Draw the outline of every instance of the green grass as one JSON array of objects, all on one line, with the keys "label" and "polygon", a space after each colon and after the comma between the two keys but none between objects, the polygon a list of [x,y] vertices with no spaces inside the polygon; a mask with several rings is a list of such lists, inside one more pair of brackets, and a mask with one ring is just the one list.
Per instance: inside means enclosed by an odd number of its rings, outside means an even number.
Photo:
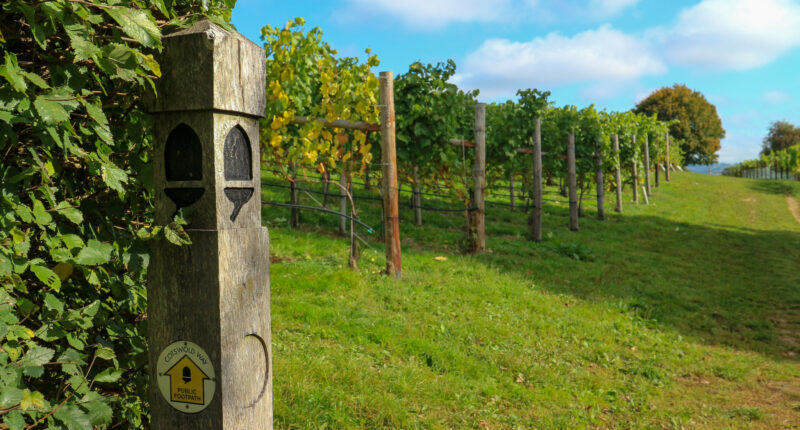
[{"label": "green grass", "polygon": [[[487,207],[487,253],[469,257],[458,253],[463,213],[424,214],[425,226],[413,227],[413,213],[405,207],[401,212],[404,280],[396,281],[379,274],[384,266],[382,245],[371,237],[361,256],[359,273],[347,269],[348,241],[333,234],[339,221],[330,215],[304,212],[301,230],[287,228],[288,210],[264,206],[264,222],[271,226],[273,354],[275,425],[280,428],[795,428],[800,419],[800,225],[787,210],[785,194],[800,196],[800,183],[743,180],[684,173],[655,190],[649,206],[633,204],[627,192],[624,214],[609,213],[607,222],[596,221],[593,203],[587,201],[580,232],[567,231],[567,204],[550,203],[545,206],[545,241],[537,244],[526,241],[526,214],[494,206]],[[378,227],[378,207],[360,203],[361,219]],[[266,188],[265,198],[286,202],[286,191]],[[428,201],[442,207],[448,202]]]}]

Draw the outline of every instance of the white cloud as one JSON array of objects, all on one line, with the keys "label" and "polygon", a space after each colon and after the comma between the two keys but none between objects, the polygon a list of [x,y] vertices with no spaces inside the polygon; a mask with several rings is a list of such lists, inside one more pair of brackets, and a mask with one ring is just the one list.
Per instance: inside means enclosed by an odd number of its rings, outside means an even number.
[{"label": "white cloud", "polygon": [[372,13],[387,14],[398,18],[410,26],[421,29],[442,27],[452,22],[484,22],[501,21],[512,15],[513,10],[511,0],[348,0],[351,5],[347,13]]},{"label": "white cloud", "polygon": [[800,5],[791,0],[703,0],[698,4],[681,12],[675,25],[671,28],[654,32],[655,36],[662,39],[668,59],[674,63],[713,69],[725,69],[744,70],[760,67],[774,60],[784,53],[800,44]]},{"label": "white cloud", "polygon": [[763,101],[770,105],[778,105],[786,103],[792,101],[793,97],[789,94],[785,92],[779,91],[766,91],[762,96]]},{"label": "white cloud", "polygon": [[[557,85],[581,82],[589,83],[595,86],[611,85],[618,89],[623,81],[635,79],[643,76],[663,73],[666,69],[664,65],[651,51],[648,45],[641,40],[614,29],[607,25],[594,30],[584,32],[568,37],[555,33],[526,42],[516,42],[503,39],[492,39],[485,41],[481,47],[468,56],[459,74],[452,79],[457,85],[467,88],[480,88],[483,95],[493,98],[499,96],[513,96],[517,89],[530,87],[547,88]],[[597,87],[592,92],[602,94]]]},{"label": "white cloud", "polygon": [[721,141],[721,148],[718,153],[719,157],[719,162],[728,163],[734,163],[749,159],[757,158],[759,153],[762,148],[761,141],[762,137],[751,133],[737,133],[729,131],[728,135]]}]

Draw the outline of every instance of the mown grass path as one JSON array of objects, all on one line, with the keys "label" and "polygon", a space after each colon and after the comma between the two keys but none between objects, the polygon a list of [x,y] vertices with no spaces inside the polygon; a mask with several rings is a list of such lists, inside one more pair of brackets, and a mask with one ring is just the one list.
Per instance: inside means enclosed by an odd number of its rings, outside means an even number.
[{"label": "mown grass path", "polygon": [[[374,241],[364,250],[358,274],[346,269],[347,241],[332,234],[338,221],[318,214],[303,214],[305,228],[297,231],[286,228],[287,211],[265,207],[264,220],[272,225],[272,293],[275,424],[280,428],[796,428],[800,423],[800,225],[787,209],[786,195],[800,196],[800,184],[736,179],[683,173],[654,191],[649,207],[626,202],[624,215],[611,214],[606,222],[593,220],[594,210],[589,202],[579,232],[567,231],[567,205],[553,204],[545,208],[546,241],[536,245],[525,240],[526,214],[490,206],[487,213],[488,253],[466,257],[457,252],[463,218],[458,214],[425,214],[425,226],[415,229],[410,209],[402,213],[405,280],[391,281],[378,273],[383,266],[382,247]],[[364,206],[361,219],[376,222],[377,208]],[[286,195],[269,191],[267,197],[285,201]]]}]

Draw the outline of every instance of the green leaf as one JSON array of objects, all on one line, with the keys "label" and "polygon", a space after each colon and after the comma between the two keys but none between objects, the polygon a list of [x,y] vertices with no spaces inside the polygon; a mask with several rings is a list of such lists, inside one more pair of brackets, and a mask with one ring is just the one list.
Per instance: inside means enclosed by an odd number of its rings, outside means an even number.
[{"label": "green leaf", "polygon": [[70,39],[70,44],[75,55],[74,62],[84,61],[92,58],[96,54],[100,52],[100,48],[88,40],[89,35],[84,25],[80,24],[72,24],[64,26],[65,31]]},{"label": "green leaf", "polygon": [[95,103],[90,103],[81,98],[81,101],[90,117],[95,121],[101,125],[106,126],[108,125],[108,121],[105,115],[99,100]]},{"label": "green leaf", "polygon": [[44,121],[49,124],[55,124],[69,120],[69,115],[62,105],[54,101],[49,100],[43,95],[39,95],[34,102],[34,106],[37,112],[42,119]]},{"label": "green leaf", "polygon": [[121,193],[124,193],[125,189],[123,185],[128,181],[128,176],[125,171],[112,164],[105,164],[101,167],[102,171],[102,177],[105,183],[112,189]]},{"label": "green leaf", "polygon": [[20,363],[23,366],[40,366],[50,362],[56,351],[45,347],[37,346],[28,351],[23,357]]},{"label": "green leaf", "polygon": [[94,378],[94,382],[107,383],[113,383],[118,381],[121,377],[124,372],[122,369],[117,369],[109,368],[97,374]]},{"label": "green leaf", "polygon": [[61,281],[59,276],[55,272],[48,268],[43,266],[35,265],[31,265],[30,269],[39,280],[50,288],[56,291],[59,291],[61,287]]},{"label": "green leaf", "polygon": [[110,406],[108,406],[108,400],[95,392],[88,392],[80,401],[81,405],[87,410],[89,419],[92,425],[99,426],[110,424],[113,417],[113,412]]},{"label": "green leaf", "polygon": [[3,422],[7,425],[9,430],[22,430],[26,427],[26,422],[23,415],[21,411],[13,410],[6,414],[3,418]]},{"label": "green leaf", "polygon": [[43,79],[38,75],[34,73],[27,72],[23,72],[25,77],[31,82],[38,87],[42,89],[49,89],[50,87],[44,79]]},{"label": "green leaf", "polygon": [[59,299],[55,296],[49,293],[45,294],[44,302],[45,308],[55,311],[60,315],[64,310],[64,303]]},{"label": "green leaf", "polygon": [[97,348],[96,355],[97,357],[106,360],[110,360],[116,358],[116,355],[113,349],[106,347],[101,347],[103,346]]},{"label": "green leaf", "polygon": [[93,428],[89,418],[84,411],[77,406],[68,404],[66,404],[58,409],[53,415],[53,417],[65,424],[68,430],[90,430]]},{"label": "green leaf", "polygon": [[63,338],[68,334],[65,330],[59,326],[52,323],[49,323],[39,328],[36,332],[36,337],[46,342],[52,342],[59,339]]},{"label": "green leaf", "polygon": [[142,9],[114,8],[105,10],[120,26],[127,35],[136,40],[146,47],[153,48],[160,46],[161,32],[148,12]]},{"label": "green leaf", "polygon": [[58,361],[62,363],[62,371],[69,375],[76,375],[80,374],[80,370],[79,366],[87,365],[86,363],[81,357],[80,353],[73,349],[69,348],[59,356]]},{"label": "green leaf", "polygon": [[65,202],[60,202],[56,207],[57,212],[65,217],[72,222],[77,225],[81,225],[84,219],[83,214],[77,207],[73,207],[69,203]]},{"label": "green leaf", "polygon": [[78,236],[74,234],[66,234],[61,236],[61,238],[64,243],[70,250],[83,248],[85,245],[82,239]]},{"label": "green leaf", "polygon": [[4,386],[0,392],[0,408],[7,409],[18,404],[22,401],[24,394],[23,390],[12,386]]},{"label": "green leaf", "polygon": [[88,266],[100,265],[110,261],[113,248],[111,245],[103,243],[93,239],[90,239],[86,247],[81,250],[76,258],[76,262],[81,265]]},{"label": "green leaf", "polygon": [[192,243],[185,231],[174,225],[174,223],[172,223],[166,226],[165,226],[163,230],[165,238],[171,243],[177,245],[187,245]]},{"label": "green leaf", "polygon": [[0,76],[3,76],[11,85],[14,89],[20,92],[24,92],[27,90],[27,86],[17,62],[16,56],[10,52],[5,52],[5,64],[0,67]]}]

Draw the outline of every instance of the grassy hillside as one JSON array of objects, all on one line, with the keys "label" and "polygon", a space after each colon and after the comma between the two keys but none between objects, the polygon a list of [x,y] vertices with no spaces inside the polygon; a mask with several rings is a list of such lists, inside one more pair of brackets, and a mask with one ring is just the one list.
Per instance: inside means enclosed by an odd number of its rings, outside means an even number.
[{"label": "grassy hillside", "polygon": [[[457,252],[464,215],[425,213],[425,227],[414,228],[411,210],[402,210],[404,280],[395,281],[378,274],[383,267],[383,247],[372,238],[362,254],[359,273],[346,268],[347,241],[333,234],[338,221],[330,215],[303,213],[304,227],[298,231],[287,228],[288,210],[265,207],[263,214],[272,236],[272,305],[275,423],[277,428],[743,428],[796,428],[800,422],[800,226],[787,209],[786,193],[800,196],[799,183],[757,181],[683,173],[655,190],[650,206],[634,206],[627,194],[624,215],[611,214],[606,222],[594,221],[595,210],[588,204],[579,232],[567,231],[567,205],[551,202],[545,209],[545,242],[536,245],[525,240],[526,214],[492,206],[487,209],[488,253],[466,257]],[[378,210],[362,205],[362,219],[376,226]],[[287,201],[285,191],[265,188],[265,199]]]}]

